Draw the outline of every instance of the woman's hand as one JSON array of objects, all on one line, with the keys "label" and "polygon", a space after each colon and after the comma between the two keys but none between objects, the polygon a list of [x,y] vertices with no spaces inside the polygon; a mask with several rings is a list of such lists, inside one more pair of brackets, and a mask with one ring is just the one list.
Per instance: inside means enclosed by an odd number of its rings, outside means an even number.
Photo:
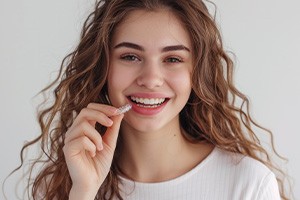
[{"label": "woman's hand", "polygon": [[[65,158],[72,181],[72,188],[70,194],[70,199],[94,199],[101,185],[104,181],[110,169],[116,145],[121,121],[124,115],[123,114],[115,116],[117,112],[117,108],[107,105],[91,103],[79,113],[74,122],[67,132],[64,143],[66,144],[63,149]],[[96,121],[108,129],[102,138],[100,134],[95,128]]]}]

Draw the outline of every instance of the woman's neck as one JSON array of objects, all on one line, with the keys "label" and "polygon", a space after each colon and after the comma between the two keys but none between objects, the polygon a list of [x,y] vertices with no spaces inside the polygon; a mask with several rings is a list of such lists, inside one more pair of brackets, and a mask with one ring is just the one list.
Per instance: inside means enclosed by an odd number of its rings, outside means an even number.
[{"label": "woman's neck", "polygon": [[132,129],[126,125],[122,126],[122,146],[120,150],[121,153],[118,164],[126,177],[139,182],[159,182],[169,180],[177,177],[192,169],[208,155],[213,148],[205,143],[193,144],[187,141],[183,136],[179,123],[177,126],[165,127],[163,129],[153,132],[144,132],[142,133]]}]

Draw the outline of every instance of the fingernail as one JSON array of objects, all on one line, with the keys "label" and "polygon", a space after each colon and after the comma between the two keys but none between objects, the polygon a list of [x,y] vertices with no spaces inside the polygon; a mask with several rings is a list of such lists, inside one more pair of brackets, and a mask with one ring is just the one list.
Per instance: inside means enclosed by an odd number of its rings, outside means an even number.
[{"label": "fingernail", "polygon": [[109,127],[113,125],[113,121],[111,119],[107,119],[107,126],[109,126]]},{"label": "fingernail", "polygon": [[96,152],[92,152],[90,153],[91,157],[95,157],[96,156]]},{"label": "fingernail", "polygon": [[114,115],[117,111],[118,113],[118,109],[113,107],[109,108],[112,115]]},{"label": "fingernail", "polygon": [[103,150],[103,145],[101,144],[99,144],[97,148],[98,152],[99,151]]}]

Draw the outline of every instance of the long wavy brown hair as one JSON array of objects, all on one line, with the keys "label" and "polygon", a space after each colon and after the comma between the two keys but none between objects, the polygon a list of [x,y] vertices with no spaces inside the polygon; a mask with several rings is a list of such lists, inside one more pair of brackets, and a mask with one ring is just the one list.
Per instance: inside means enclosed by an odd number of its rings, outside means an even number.
[{"label": "long wavy brown hair", "polygon": [[[28,174],[29,178],[27,190],[28,197],[33,199],[42,198],[47,200],[58,199],[67,199],[72,184],[63,153],[64,140],[65,134],[79,112],[91,102],[109,104],[106,97],[107,91],[106,83],[108,72],[110,49],[112,37],[117,26],[127,16],[130,11],[141,9],[149,11],[154,11],[158,9],[169,9],[181,20],[191,38],[194,56],[194,67],[192,75],[192,92],[186,105],[180,114],[180,122],[188,140],[192,142],[206,141],[218,147],[231,152],[236,152],[254,158],[269,167],[276,174],[282,199],[288,199],[284,187],[284,173],[273,164],[269,155],[254,132],[254,128],[259,128],[269,135],[271,146],[276,155],[280,157],[275,150],[273,142],[273,137],[271,132],[254,122],[249,113],[249,99],[234,86],[233,75],[233,61],[225,51],[222,44],[221,34],[216,24],[214,16],[210,14],[204,2],[199,0],[101,0],[96,2],[95,10],[86,18],[79,43],[75,50],[64,58],[57,78],[41,92],[47,92],[54,89],[54,101],[40,111],[38,117],[41,129],[41,133],[38,137],[24,145],[21,152],[21,164],[17,171],[23,164],[24,150],[38,142],[41,146],[41,154],[32,165]],[[122,199],[119,192],[119,177],[120,171],[114,158],[109,174],[101,187],[95,199],[111,199],[116,197]],[[43,169],[34,177],[33,170],[37,164],[43,164]],[[103,127],[97,125],[96,129],[103,134]]]}]

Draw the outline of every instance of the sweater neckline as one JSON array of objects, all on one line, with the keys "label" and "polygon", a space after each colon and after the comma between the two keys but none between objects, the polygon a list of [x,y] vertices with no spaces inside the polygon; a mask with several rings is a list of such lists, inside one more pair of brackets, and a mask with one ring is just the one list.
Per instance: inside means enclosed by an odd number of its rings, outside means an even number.
[{"label": "sweater neckline", "polygon": [[127,185],[133,185],[136,187],[160,187],[164,185],[177,184],[187,179],[195,174],[208,163],[214,158],[218,151],[218,147],[214,147],[212,151],[208,154],[208,156],[193,168],[189,171],[175,178],[168,180],[160,182],[149,183],[147,182],[140,182],[131,180],[120,175],[119,174],[119,178],[121,179],[122,184]]}]

